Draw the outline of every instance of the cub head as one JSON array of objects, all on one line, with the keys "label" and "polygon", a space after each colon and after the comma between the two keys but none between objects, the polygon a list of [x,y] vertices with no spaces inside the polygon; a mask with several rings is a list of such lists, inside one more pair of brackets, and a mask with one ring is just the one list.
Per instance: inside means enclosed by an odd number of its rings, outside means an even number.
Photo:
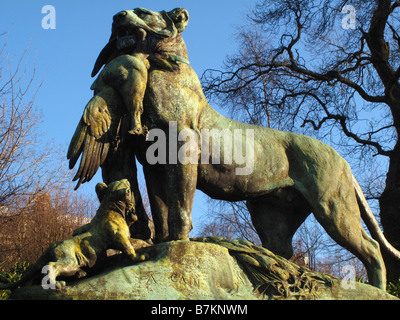
[{"label": "cub head", "polygon": [[108,185],[104,183],[98,183],[96,186],[96,193],[100,202],[100,209],[107,210],[111,210],[119,212],[125,219],[136,221],[135,208],[134,202],[130,187],[130,183],[127,179],[123,179],[118,181],[113,182]]},{"label": "cub head", "polygon": [[142,8],[138,8],[131,10],[125,10],[118,13],[113,17],[112,29],[112,33],[108,43],[103,49],[99,55],[92,72],[92,77],[97,74],[101,67],[119,55],[124,54],[128,54],[136,50],[143,53],[154,54],[168,54],[172,55],[172,60],[181,59],[181,62],[187,63],[187,50],[180,34],[186,27],[188,23],[189,17],[188,11],[182,8],[177,8],[169,12],[163,11],[158,12],[149,10]]}]

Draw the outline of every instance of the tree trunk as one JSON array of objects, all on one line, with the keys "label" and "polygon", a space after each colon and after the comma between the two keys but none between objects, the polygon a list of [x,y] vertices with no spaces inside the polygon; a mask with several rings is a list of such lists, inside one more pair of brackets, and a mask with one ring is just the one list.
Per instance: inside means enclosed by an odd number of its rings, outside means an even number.
[{"label": "tree trunk", "polygon": [[[384,34],[389,15],[392,13],[391,0],[379,0],[371,20],[371,24],[366,38],[368,46],[371,52],[371,61],[379,76],[385,88],[385,95],[393,117],[393,124],[397,132],[397,139],[398,139],[400,130],[400,90],[399,77],[397,73],[389,63],[390,52],[388,43],[386,43]],[[379,201],[380,205],[380,209],[381,223],[386,237],[391,244],[398,249],[400,248],[400,146],[399,139],[397,142],[390,156],[389,165],[387,176],[385,189]],[[397,281],[400,276],[400,262],[389,256],[384,249],[382,251],[387,269],[387,277],[388,281]]]},{"label": "tree trunk", "polygon": [[[379,201],[380,205],[380,212],[381,222],[385,236],[388,240],[395,248],[400,249],[400,142],[398,141],[390,158],[389,168],[388,170],[385,189],[381,196]],[[400,277],[400,262],[387,254],[383,248],[382,252],[387,269],[387,276],[388,282],[393,281],[397,281]]]}]

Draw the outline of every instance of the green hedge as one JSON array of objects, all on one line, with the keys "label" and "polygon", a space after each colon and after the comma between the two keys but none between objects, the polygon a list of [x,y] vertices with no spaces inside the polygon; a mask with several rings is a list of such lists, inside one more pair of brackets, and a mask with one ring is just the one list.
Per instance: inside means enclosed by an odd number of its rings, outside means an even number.
[{"label": "green hedge", "polygon": [[388,283],[387,288],[387,290],[386,290],[388,293],[397,297],[400,298],[400,278],[396,281],[398,282],[392,283],[393,282]]},{"label": "green hedge", "polygon": [[[19,281],[22,275],[22,274],[30,264],[31,263],[25,262],[17,262],[14,267],[7,271],[4,271],[2,268],[0,271],[0,276],[12,282]],[[10,294],[10,290],[0,290],[0,300],[6,300],[9,298]]]}]

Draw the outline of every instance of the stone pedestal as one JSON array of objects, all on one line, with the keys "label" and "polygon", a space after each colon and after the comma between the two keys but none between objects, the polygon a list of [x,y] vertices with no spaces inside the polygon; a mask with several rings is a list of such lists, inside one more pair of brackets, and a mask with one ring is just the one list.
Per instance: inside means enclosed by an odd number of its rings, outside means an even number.
[{"label": "stone pedestal", "polygon": [[357,300],[368,299],[393,299],[394,297],[367,284],[355,283],[355,289],[343,289],[339,279],[311,271],[303,267],[298,266],[278,256],[263,248],[257,247],[246,241],[238,240],[229,240],[213,237],[194,239],[196,241],[176,241],[164,243],[141,249],[149,255],[149,260],[132,265],[122,254],[111,257],[107,266],[96,274],[84,279],[69,283],[61,290],[44,289],[40,286],[25,286],[13,292],[12,299],[26,299],[127,300],[242,300],[279,299],[323,299]]}]

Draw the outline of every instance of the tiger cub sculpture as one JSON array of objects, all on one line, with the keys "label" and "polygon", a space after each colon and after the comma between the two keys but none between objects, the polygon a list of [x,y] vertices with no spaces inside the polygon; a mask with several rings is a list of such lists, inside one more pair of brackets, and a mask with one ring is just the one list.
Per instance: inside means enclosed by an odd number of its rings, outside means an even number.
[{"label": "tiger cub sculpture", "polygon": [[43,279],[42,268],[47,265],[50,284],[54,284],[56,288],[60,288],[66,285],[64,281],[56,282],[56,278],[61,276],[79,278],[86,276],[86,271],[105,260],[107,249],[115,249],[120,250],[124,253],[134,262],[147,259],[145,255],[137,255],[135,250],[130,240],[134,243],[136,248],[148,246],[146,242],[135,239],[130,239],[130,234],[127,220],[132,223],[136,221],[137,217],[134,213],[134,206],[131,197],[130,185],[127,179],[109,183],[108,187],[105,183],[98,183],[96,186],[96,192],[100,202],[100,206],[91,222],[77,229],[71,238],[57,242],[50,246],[37,261],[26,270],[19,281],[0,285],[0,289],[8,289],[12,290],[22,285],[31,280],[37,279],[39,277]]}]

